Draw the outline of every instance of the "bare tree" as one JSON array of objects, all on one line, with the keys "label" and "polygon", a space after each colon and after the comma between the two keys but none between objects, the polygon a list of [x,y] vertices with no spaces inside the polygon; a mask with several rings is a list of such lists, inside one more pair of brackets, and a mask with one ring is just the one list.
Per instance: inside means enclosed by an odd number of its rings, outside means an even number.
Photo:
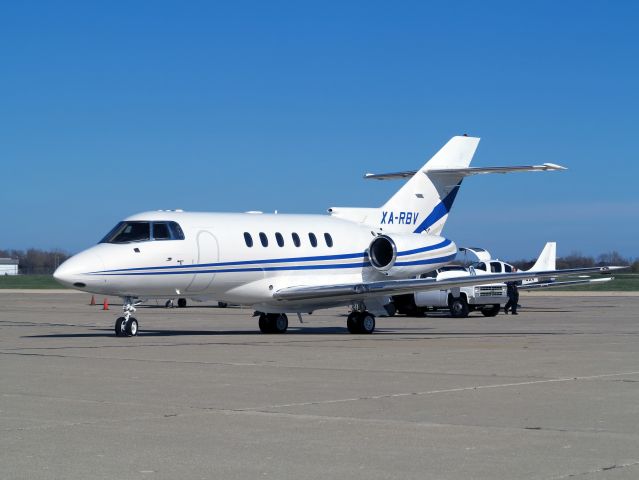
[{"label": "bare tree", "polygon": [[46,251],[32,248],[25,251],[21,250],[0,250],[0,257],[18,259],[19,263],[19,271],[23,274],[52,274],[58,266],[70,256],[68,253],[61,250]]}]

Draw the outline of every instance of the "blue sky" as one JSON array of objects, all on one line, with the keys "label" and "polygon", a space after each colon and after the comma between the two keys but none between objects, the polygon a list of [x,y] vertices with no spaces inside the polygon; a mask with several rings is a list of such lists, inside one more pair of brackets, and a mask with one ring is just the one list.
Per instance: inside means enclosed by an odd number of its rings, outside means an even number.
[{"label": "blue sky", "polygon": [[501,258],[534,258],[547,240],[557,240],[560,256],[575,251],[594,255],[615,249],[630,257],[638,257],[639,216],[637,130],[639,126],[639,8],[637,2],[372,2],[110,2],[11,2],[4,5],[0,19],[0,165],[3,179],[0,197],[5,222],[0,231],[0,248],[61,248],[74,253],[96,242],[122,217],[144,210],[171,208],[214,211],[265,211],[322,213],[329,206],[380,206],[401,183],[363,181],[362,173],[418,168],[453,135],[464,133],[482,137],[473,165],[502,165],[553,162],[568,166],[568,172],[481,176],[465,180],[444,233],[461,245],[484,246]]}]

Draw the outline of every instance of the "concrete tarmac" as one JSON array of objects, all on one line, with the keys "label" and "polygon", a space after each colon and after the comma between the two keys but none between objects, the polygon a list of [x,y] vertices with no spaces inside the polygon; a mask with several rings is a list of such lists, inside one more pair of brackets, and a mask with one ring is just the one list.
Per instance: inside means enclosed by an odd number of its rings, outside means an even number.
[{"label": "concrete tarmac", "polygon": [[441,315],[424,318],[377,318],[377,331],[371,336],[347,334],[344,309],[315,312],[300,326],[295,316],[289,316],[289,332],[284,335],[261,335],[250,310],[208,306],[168,309],[156,304],[137,309],[141,332],[136,338],[116,338],[111,331],[120,308],[112,303],[109,312],[88,304],[91,295],[74,292],[0,292],[0,479],[330,479],[639,479],[639,297],[540,296],[522,294],[520,315],[486,318],[475,313],[469,319],[454,319]]}]

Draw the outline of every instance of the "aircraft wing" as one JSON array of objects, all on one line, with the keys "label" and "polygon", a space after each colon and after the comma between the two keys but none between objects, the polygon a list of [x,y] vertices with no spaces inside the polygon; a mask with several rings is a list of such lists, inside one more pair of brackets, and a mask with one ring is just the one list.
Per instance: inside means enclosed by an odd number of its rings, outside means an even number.
[{"label": "aircraft wing", "polygon": [[[432,278],[418,279],[387,280],[368,282],[312,286],[293,286],[280,289],[273,293],[274,300],[287,301],[320,300],[322,299],[349,300],[357,301],[372,297],[397,295],[419,291],[438,290],[471,285],[516,281],[523,280],[530,277],[530,272],[520,272],[485,275],[475,275],[460,277],[450,277],[446,279],[438,280]],[[585,273],[606,273],[628,267],[589,267],[535,272],[535,278],[548,278],[575,275]]]},{"label": "aircraft wing", "polygon": [[542,282],[534,283],[523,285],[518,287],[519,290],[527,290],[545,288],[563,287],[586,284],[592,284],[603,283],[608,282],[614,279],[614,277],[604,277],[606,278],[588,279],[582,279],[570,280],[558,282]]},{"label": "aircraft wing", "polygon": [[[428,175],[448,175],[452,174],[466,176],[481,174],[499,173],[503,174],[507,173],[529,171],[547,171],[566,170],[566,167],[551,163],[545,163],[540,165],[508,166],[484,167],[474,167],[458,168],[421,170]],[[410,170],[408,171],[396,172],[379,174],[367,173],[364,176],[365,179],[390,180],[390,179],[409,178],[416,174],[419,170]]]}]

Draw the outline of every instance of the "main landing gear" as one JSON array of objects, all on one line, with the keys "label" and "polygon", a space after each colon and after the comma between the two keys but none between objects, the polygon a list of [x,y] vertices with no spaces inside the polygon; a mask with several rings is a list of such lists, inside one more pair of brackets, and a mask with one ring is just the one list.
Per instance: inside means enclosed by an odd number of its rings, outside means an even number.
[{"label": "main landing gear", "polygon": [[353,311],[348,315],[347,324],[348,331],[352,334],[372,334],[375,329],[375,316],[366,311]]},{"label": "main landing gear", "polygon": [[[186,298],[178,298],[177,302],[177,306],[180,308],[184,308],[187,306],[187,302]],[[165,306],[167,308],[174,308],[175,305],[173,299],[170,299],[166,301]]]},{"label": "main landing gear", "polygon": [[271,314],[259,313],[259,328],[262,333],[267,333],[278,334],[285,333],[288,327],[288,319],[286,314],[269,313]]},{"label": "main landing gear", "polygon": [[138,323],[135,317],[130,316],[136,311],[132,297],[124,297],[123,302],[123,307],[124,316],[118,318],[115,323],[115,332],[116,336],[136,336],[138,332]]},{"label": "main landing gear", "polygon": [[[348,331],[352,334],[372,334],[375,329],[375,316],[366,310],[359,311],[355,310],[348,315],[347,322]],[[286,332],[288,327],[288,319],[285,313],[269,313],[255,312],[255,316],[259,316],[259,328],[262,333],[273,334],[282,334]]]}]

